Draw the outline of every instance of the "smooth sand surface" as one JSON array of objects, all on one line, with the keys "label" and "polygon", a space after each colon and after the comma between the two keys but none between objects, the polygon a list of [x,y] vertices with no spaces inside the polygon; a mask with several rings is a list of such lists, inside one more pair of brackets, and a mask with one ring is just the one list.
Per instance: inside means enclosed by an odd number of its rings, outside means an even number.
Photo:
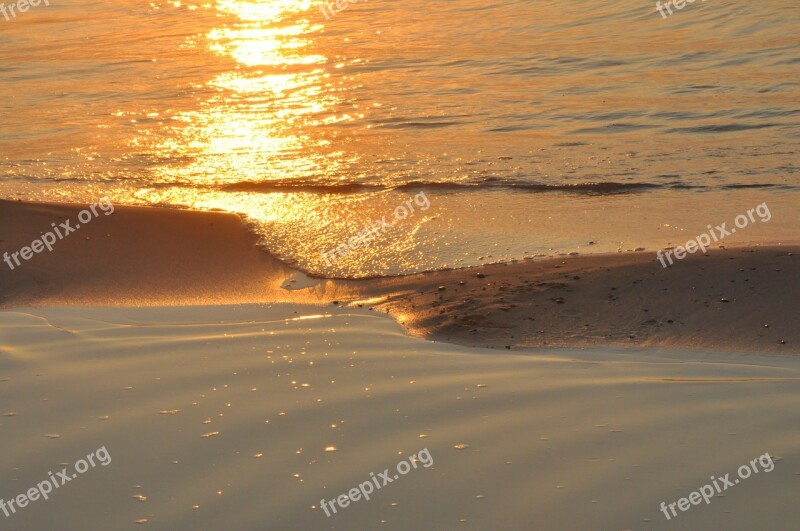
[{"label": "smooth sand surface", "polygon": [[[360,304],[393,316],[415,335],[469,345],[502,348],[566,346],[651,346],[784,353],[800,353],[800,327],[796,326],[800,284],[799,246],[791,245],[711,250],[707,255],[693,254],[664,270],[656,258],[656,249],[633,253],[560,257],[391,278],[354,281],[310,278],[255,247],[257,241],[236,216],[228,214],[117,206],[113,214],[95,219],[56,244],[52,252],[45,251],[12,270],[0,261],[0,307],[75,305],[131,306],[284,302]],[[0,251],[13,252],[29,244],[53,223],[75,218],[84,205],[55,205],[0,201]]]},{"label": "smooth sand surface", "polygon": [[[794,530],[800,515],[796,499],[800,482],[799,411],[800,361],[795,357],[649,350],[624,352],[552,350],[545,354],[491,352],[409,338],[397,324],[364,309],[253,305],[218,307],[16,309],[0,312],[0,396],[1,498],[9,499],[103,445],[113,458],[110,465],[93,469],[8,518],[0,515],[3,530],[143,530],[450,529],[535,529]],[[659,509],[661,502],[671,503],[766,452],[775,458],[774,470],[757,474],[668,522]],[[328,519],[317,506],[323,496],[329,500],[427,447],[435,465],[414,470]]]}]

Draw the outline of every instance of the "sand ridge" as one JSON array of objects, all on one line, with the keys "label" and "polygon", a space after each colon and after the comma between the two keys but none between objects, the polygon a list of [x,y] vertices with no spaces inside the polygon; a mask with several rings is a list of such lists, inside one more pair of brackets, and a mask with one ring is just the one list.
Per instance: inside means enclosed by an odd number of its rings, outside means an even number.
[{"label": "sand ridge", "polygon": [[395,316],[416,335],[463,344],[499,348],[608,345],[712,348],[793,353],[800,352],[800,328],[796,326],[800,271],[796,247],[758,247],[750,248],[715,249],[706,255],[694,255],[664,270],[650,252],[610,255],[592,255],[519,262],[378,281],[367,291],[372,294],[391,293],[376,306]]}]

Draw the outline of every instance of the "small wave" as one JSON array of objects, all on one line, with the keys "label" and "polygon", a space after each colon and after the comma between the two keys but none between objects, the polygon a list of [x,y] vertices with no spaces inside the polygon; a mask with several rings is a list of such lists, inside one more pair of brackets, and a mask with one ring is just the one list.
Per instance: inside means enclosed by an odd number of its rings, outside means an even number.
[{"label": "small wave", "polygon": [[774,127],[782,125],[780,124],[723,124],[721,125],[710,125],[669,129],[666,133],[713,133],[734,132]]},{"label": "small wave", "polygon": [[379,129],[429,129],[442,128],[454,126],[463,125],[463,122],[436,122],[408,121],[410,122],[388,123],[375,126]]},{"label": "small wave", "polygon": [[567,184],[549,184],[516,182],[497,179],[499,180],[488,180],[473,184],[457,183],[410,182],[394,188],[399,189],[430,188],[451,188],[455,190],[461,190],[478,189],[482,190],[491,189],[501,189],[525,192],[563,192],[604,194],[633,192],[651,188],[663,188],[662,184],[646,183],[590,182]]},{"label": "small wave", "polygon": [[386,186],[358,183],[347,183],[323,184],[299,180],[282,180],[280,181],[247,181],[223,185],[219,186],[219,190],[233,192],[258,192],[262,193],[289,192],[295,193],[300,192],[306,192],[320,194],[344,194],[359,193],[384,190]]},{"label": "small wave", "polygon": [[412,181],[400,184],[382,184],[348,183],[326,184],[298,180],[286,181],[242,182],[223,185],[218,188],[224,191],[272,193],[279,192],[305,192],[321,194],[346,194],[398,190],[402,191],[409,190],[426,189],[446,191],[472,191],[503,190],[536,193],[561,192],[587,194],[606,194],[635,192],[650,189],[672,187],[669,185],[652,183],[588,182],[553,184],[523,182],[494,178],[488,178],[480,181],[468,182]]},{"label": "small wave", "polygon": [[[602,195],[636,193],[654,190],[707,190],[710,186],[682,181],[678,174],[659,174],[655,178],[672,180],[661,182],[619,182],[613,181],[601,182],[593,181],[553,184],[523,181],[493,177],[486,177],[480,180],[456,182],[415,180],[402,183],[336,183],[328,184],[303,179],[263,181],[249,181],[218,185],[209,188],[227,192],[284,193],[305,193],[339,195],[396,191],[435,190],[446,192],[470,192],[503,191],[526,193],[558,193],[592,195]],[[733,183],[721,185],[716,189],[734,189],[765,188],[795,190],[796,186],[767,183]],[[197,187],[190,183],[162,183],[159,187]]]},{"label": "small wave", "polygon": [[777,187],[778,185],[767,183],[754,183],[750,184],[731,184],[723,186],[724,189],[739,189],[760,188],[770,188]]},{"label": "small wave", "polygon": [[655,128],[659,126],[646,124],[624,123],[613,123],[607,125],[578,129],[571,132],[574,134],[584,134],[588,133],[595,134],[606,134],[625,133]]}]

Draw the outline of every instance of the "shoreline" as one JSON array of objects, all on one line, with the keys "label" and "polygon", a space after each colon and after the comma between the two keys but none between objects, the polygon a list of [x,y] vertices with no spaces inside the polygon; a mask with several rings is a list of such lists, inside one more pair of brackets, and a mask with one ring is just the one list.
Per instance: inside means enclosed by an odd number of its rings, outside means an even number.
[{"label": "shoreline", "polygon": [[[556,257],[389,277],[353,280],[313,278],[275,258],[257,245],[257,238],[235,214],[117,205],[113,215],[101,216],[12,271],[0,266],[0,309],[59,306],[179,306],[290,302],[319,305],[340,304],[367,307],[394,318],[413,336],[471,346],[505,349],[602,346],[682,348],[780,353],[800,353],[800,335],[791,319],[800,292],[798,245],[712,249],[705,255],[693,255],[662,269],[654,251]],[[15,252],[41,235],[52,223],[75,217],[86,205],[32,203],[0,200],[0,252]]]}]

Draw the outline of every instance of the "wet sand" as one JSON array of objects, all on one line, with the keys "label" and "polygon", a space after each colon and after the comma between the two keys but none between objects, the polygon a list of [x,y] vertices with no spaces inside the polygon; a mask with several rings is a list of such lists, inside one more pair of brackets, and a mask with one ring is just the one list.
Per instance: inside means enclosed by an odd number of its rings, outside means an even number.
[{"label": "wet sand", "polygon": [[[800,471],[796,429],[800,421],[800,358],[651,349],[634,351],[556,349],[547,353],[495,352],[409,338],[397,324],[366,309],[284,305],[178,307],[174,308],[38,308],[0,312],[0,465],[0,497],[8,500],[103,445],[113,459],[108,466],[92,468],[51,495],[0,521],[8,530],[254,530],[440,529],[445,530],[589,529],[672,530],[676,529],[787,530],[800,516],[795,502]],[[716,478],[767,452],[775,459],[773,471],[759,473],[667,522],[659,504],[675,502]],[[427,447],[434,466],[413,470],[328,518],[319,507],[320,499],[331,500]]]},{"label": "wet sand", "polygon": [[387,310],[418,336],[462,344],[498,348],[518,348],[560,346],[668,347],[753,352],[800,353],[800,328],[796,327],[800,278],[800,263],[797,246],[714,249],[706,255],[694,255],[663,269],[653,252],[559,258],[436,273],[382,281],[368,291],[374,294],[391,293],[376,307]]},{"label": "wet sand", "polygon": [[[672,347],[782,353],[800,353],[800,331],[795,323],[800,291],[798,245],[722,249],[717,247],[705,255],[693,254],[666,269],[661,267],[654,250],[632,253],[560,257],[398,277],[354,281],[310,278],[256,247],[256,238],[231,214],[117,206],[113,215],[102,216],[57,243],[52,253],[45,251],[13,270],[0,263],[0,292],[3,307],[62,305],[139,306],[287,302],[360,305],[393,316],[414,335],[467,345],[497,348],[517,348],[563,346]],[[53,222],[76,217],[82,206],[34,204],[0,201],[0,238],[4,251],[15,251],[28,244]]]}]

